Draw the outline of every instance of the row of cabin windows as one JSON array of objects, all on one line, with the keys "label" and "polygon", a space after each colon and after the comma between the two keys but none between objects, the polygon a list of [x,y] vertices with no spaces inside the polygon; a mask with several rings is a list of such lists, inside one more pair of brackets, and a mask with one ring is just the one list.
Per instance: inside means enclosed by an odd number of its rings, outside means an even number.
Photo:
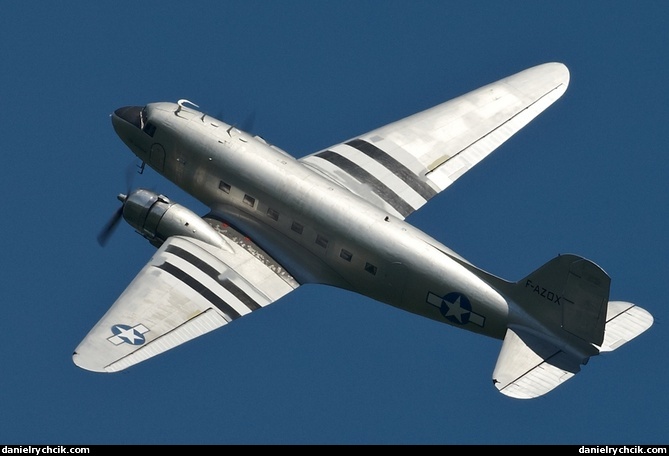
[{"label": "row of cabin windows", "polygon": [[[348,262],[351,262],[354,254],[343,248],[342,248],[339,254],[340,258]],[[291,230],[296,233],[301,235],[304,230],[304,225],[294,220],[291,225]],[[316,244],[325,249],[328,245],[328,239],[322,235],[317,234],[315,242]],[[243,198],[243,202],[250,207],[255,207],[256,199],[246,193]],[[279,220],[279,212],[272,208],[268,208],[266,214],[270,219],[277,221]],[[376,275],[378,267],[366,261],[364,270],[373,275]],[[231,186],[223,181],[219,181],[219,189],[225,193],[229,194],[231,190]]]}]

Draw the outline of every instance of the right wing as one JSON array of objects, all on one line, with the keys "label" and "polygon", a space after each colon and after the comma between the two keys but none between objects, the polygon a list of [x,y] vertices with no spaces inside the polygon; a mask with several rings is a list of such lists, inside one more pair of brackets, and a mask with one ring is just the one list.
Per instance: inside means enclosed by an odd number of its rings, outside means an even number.
[{"label": "right wing", "polygon": [[391,214],[403,219],[450,185],[562,96],[569,84],[569,71],[562,63],[547,63],[526,70],[419,113],[387,125],[321,151],[304,157],[300,161],[320,174]]},{"label": "right wing", "polygon": [[227,249],[222,249],[192,238],[177,236],[168,238],[108,311],[77,347],[73,356],[74,363],[84,369],[101,372],[115,372],[145,360],[224,325],[233,320],[272,303],[299,286],[293,277],[257,246],[230,227],[219,225],[219,232],[226,236]]}]

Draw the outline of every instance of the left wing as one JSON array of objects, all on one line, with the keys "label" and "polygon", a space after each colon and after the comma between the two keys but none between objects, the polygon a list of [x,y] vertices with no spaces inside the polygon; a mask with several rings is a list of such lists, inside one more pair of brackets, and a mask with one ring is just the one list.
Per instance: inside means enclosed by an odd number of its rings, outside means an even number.
[{"label": "left wing", "polygon": [[78,346],[73,355],[74,363],[85,369],[102,372],[115,372],[145,360],[224,325],[235,319],[248,314],[277,300],[299,286],[293,277],[251,241],[227,226],[220,226],[218,230],[227,237],[227,250],[188,237],[176,236],[168,238],[108,311]]},{"label": "left wing", "polygon": [[531,68],[419,113],[377,129],[322,151],[303,157],[301,161],[324,176],[391,214],[403,219],[451,184],[518,131],[559,98],[565,92],[569,82],[569,71],[562,63],[548,63]]}]

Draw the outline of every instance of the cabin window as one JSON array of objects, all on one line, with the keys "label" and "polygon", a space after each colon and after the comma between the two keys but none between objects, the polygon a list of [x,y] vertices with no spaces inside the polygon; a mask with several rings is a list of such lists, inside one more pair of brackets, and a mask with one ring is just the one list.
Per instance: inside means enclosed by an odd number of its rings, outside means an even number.
[{"label": "cabin window", "polygon": [[303,232],[304,226],[301,224],[297,222],[293,222],[291,226],[291,230],[299,234],[302,234]]},{"label": "cabin window", "polygon": [[340,257],[346,261],[350,262],[352,259],[353,254],[345,249],[341,249],[340,253]]},{"label": "cabin window", "polygon": [[327,248],[328,243],[328,239],[324,237],[321,235],[317,235],[316,240],[316,244],[324,248]]},{"label": "cabin window", "polygon": [[223,191],[224,192],[229,194],[231,189],[231,186],[223,181],[220,181],[219,184],[219,189]]},{"label": "cabin window", "polygon": [[373,275],[376,275],[377,271],[377,267],[372,264],[366,262],[364,270],[366,271]]},{"label": "cabin window", "polygon": [[252,197],[246,194],[245,193],[243,200],[244,203],[251,207],[254,207],[256,199]]},{"label": "cabin window", "polygon": [[278,221],[279,217],[279,212],[271,208],[268,208],[267,212],[267,216],[272,219],[276,221]]}]

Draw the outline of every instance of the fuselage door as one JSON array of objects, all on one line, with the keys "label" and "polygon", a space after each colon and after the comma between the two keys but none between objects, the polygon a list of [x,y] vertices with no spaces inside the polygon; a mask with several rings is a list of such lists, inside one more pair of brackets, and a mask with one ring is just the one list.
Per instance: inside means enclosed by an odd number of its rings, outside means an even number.
[{"label": "fuselage door", "polygon": [[158,173],[163,173],[164,169],[165,161],[165,156],[166,156],[164,148],[158,143],[154,143],[151,147],[150,152],[149,163]]}]

